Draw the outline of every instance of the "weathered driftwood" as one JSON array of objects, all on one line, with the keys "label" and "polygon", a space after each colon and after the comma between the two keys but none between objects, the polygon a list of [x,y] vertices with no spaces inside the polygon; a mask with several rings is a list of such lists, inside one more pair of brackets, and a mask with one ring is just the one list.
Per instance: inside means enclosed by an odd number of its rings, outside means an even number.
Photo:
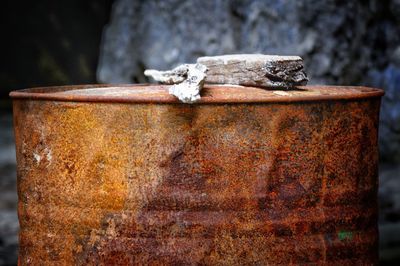
[{"label": "weathered driftwood", "polygon": [[169,89],[169,93],[175,95],[181,101],[187,103],[192,103],[200,99],[200,92],[204,83],[219,84],[225,84],[251,86],[255,86],[269,88],[281,88],[285,89],[300,85],[306,85],[308,79],[304,70],[303,62],[302,58],[295,56],[280,56],[256,54],[239,54],[237,55],[229,55],[205,57],[201,57],[197,59],[197,64],[183,64],[169,71],[147,70],[143,73],[164,84],[175,84]]},{"label": "weathered driftwood", "polygon": [[204,84],[204,81],[206,77],[207,68],[201,64],[183,64],[169,71],[147,70],[143,73],[147,76],[149,76],[158,81],[165,84],[176,84],[170,87],[169,93],[177,97],[181,101],[185,103],[191,103],[195,102],[200,99],[200,92]]},{"label": "weathered driftwood", "polygon": [[302,58],[298,56],[283,56],[256,54],[239,54],[235,55],[230,55],[199,57],[196,62],[205,65],[208,69],[207,74],[206,83],[223,84],[232,84],[250,86],[268,87],[275,88],[289,88],[301,85],[306,85],[308,79],[305,72]]},{"label": "weathered driftwood", "polygon": [[144,75],[151,77],[155,80],[161,83],[166,84],[177,84],[182,82],[186,79],[188,74],[189,68],[187,64],[183,64],[171,70],[163,71],[156,70],[152,69],[149,69],[144,71]]}]

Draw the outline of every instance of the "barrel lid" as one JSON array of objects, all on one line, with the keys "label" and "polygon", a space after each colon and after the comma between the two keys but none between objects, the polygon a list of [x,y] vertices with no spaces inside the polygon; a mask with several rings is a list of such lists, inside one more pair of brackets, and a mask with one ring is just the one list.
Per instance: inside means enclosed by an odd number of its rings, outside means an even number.
[{"label": "barrel lid", "polygon": [[[384,91],[380,89],[357,86],[303,86],[293,90],[284,90],[268,89],[230,85],[205,85],[201,93],[201,99],[195,104],[202,103],[247,103],[309,101],[332,100],[358,99],[383,96]],[[43,87],[20,90],[11,92],[10,96],[15,99],[47,100],[62,101],[95,102],[115,102],[138,103],[179,103],[178,99],[167,92],[170,85],[142,84],[129,85],[125,84],[98,84],[96,85],[62,86],[54,87]]]}]

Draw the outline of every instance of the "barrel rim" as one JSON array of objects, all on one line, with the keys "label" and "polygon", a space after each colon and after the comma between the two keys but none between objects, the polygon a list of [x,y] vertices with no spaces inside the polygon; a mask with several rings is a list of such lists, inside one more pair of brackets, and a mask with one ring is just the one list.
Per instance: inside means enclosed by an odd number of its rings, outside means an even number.
[{"label": "barrel rim", "polygon": [[[201,99],[195,104],[210,103],[274,103],[320,101],[331,100],[350,100],[363,99],[384,96],[384,91],[380,89],[362,86],[334,86],[320,85],[298,86],[295,90],[277,89],[266,89],[254,87],[248,87],[232,85],[210,85],[206,84],[203,89]],[[86,85],[77,85],[57,86],[41,87],[18,90],[10,92],[10,97],[14,99],[41,100],[77,102],[144,103],[167,103],[171,104],[180,103],[178,99],[172,95],[168,94],[168,88],[172,85],[146,84],[90,84]],[[124,94],[119,95],[73,94],[78,91],[83,92],[90,90],[107,90],[111,91],[112,88],[118,88],[126,91],[131,90],[132,94],[128,95]]]}]

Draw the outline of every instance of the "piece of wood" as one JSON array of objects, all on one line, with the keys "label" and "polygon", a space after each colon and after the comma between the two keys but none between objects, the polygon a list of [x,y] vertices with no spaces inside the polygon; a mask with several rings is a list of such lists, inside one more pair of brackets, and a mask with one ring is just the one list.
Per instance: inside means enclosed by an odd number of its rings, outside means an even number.
[{"label": "piece of wood", "polygon": [[155,80],[164,84],[169,84],[174,85],[169,88],[169,93],[177,97],[181,102],[188,103],[194,103],[200,99],[200,92],[202,88],[205,81],[207,69],[204,65],[200,64],[183,64],[171,70],[163,71],[155,70],[151,69],[144,72],[145,75],[151,77]]},{"label": "piece of wood", "polygon": [[306,85],[308,80],[307,76],[305,72],[302,58],[298,56],[283,56],[256,54],[238,54],[234,55],[210,56],[197,58],[197,63],[203,64],[208,68],[206,80],[206,83],[219,84],[232,84],[237,85],[279,88],[290,88],[302,85]]}]

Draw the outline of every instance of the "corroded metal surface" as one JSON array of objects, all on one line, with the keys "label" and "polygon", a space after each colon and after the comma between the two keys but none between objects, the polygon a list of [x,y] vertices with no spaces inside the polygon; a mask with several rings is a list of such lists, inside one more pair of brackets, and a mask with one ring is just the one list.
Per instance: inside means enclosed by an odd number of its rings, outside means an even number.
[{"label": "corroded metal surface", "polygon": [[[282,101],[255,103],[216,104],[212,102],[192,105],[146,103],[90,102],[43,100],[14,96],[14,116],[18,169],[19,216],[21,225],[19,264],[24,265],[123,265],[129,264],[170,265],[202,264],[215,265],[337,264],[344,265],[372,264],[377,262],[377,173],[378,153],[377,142],[378,116],[381,91],[367,97],[355,97],[344,88],[335,88],[338,95],[342,89],[346,97],[329,100]],[[314,87],[323,91],[324,87]]]},{"label": "corroded metal surface", "polygon": [[[294,90],[268,90],[260,88],[226,85],[209,85],[205,84],[201,94],[202,98],[197,103],[245,103],[290,102],[330,100],[361,99],[382,96],[384,91],[378,89],[365,87],[316,86],[308,86],[298,87]],[[139,84],[135,85],[91,85],[48,87],[30,89],[15,91],[10,93],[11,97],[18,99],[69,101],[78,102],[99,102],[140,103],[179,103],[178,99],[167,92],[170,86],[164,85],[148,85]]]}]

